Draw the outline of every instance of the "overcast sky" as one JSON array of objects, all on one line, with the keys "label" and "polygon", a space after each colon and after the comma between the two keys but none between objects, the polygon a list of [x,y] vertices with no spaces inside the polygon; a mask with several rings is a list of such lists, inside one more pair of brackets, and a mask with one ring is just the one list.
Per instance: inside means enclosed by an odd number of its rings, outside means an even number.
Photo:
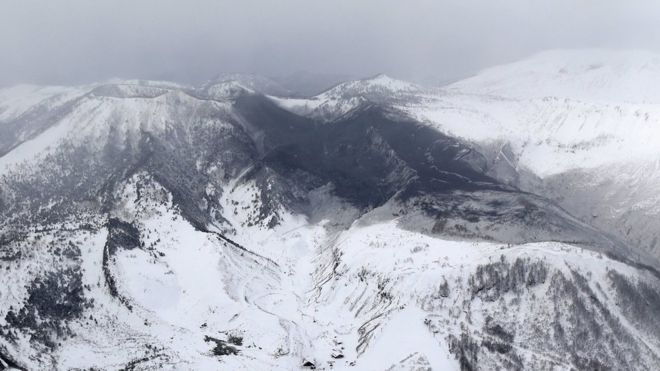
[{"label": "overcast sky", "polygon": [[117,77],[126,78],[169,79],[187,82],[200,82],[221,72],[251,72],[273,76],[285,75],[301,71],[364,76],[382,72],[401,78],[417,80],[460,78],[488,66],[515,60],[544,49],[563,48],[618,48],[657,49],[660,45],[660,1],[615,0],[404,0],[397,1],[383,0],[184,0],[60,0],[54,1],[0,0],[0,85],[24,82],[47,84],[73,84]]}]

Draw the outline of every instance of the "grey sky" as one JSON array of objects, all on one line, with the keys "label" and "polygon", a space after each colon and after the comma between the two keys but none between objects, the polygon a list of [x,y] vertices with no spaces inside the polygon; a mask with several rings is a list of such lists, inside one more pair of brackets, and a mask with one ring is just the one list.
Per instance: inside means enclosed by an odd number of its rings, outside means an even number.
[{"label": "grey sky", "polygon": [[518,59],[540,50],[555,48],[585,48],[590,47],[654,49],[660,47],[660,2],[652,0],[482,0],[433,1],[347,0],[318,1],[314,0],[186,0],[60,0],[54,1],[0,0],[0,85],[22,82],[49,84],[86,82],[116,77],[162,79],[199,82],[221,72],[251,72],[269,75],[285,75],[299,71],[346,74],[361,76],[382,72],[398,77],[416,80],[431,78],[438,80],[461,77],[488,66]]}]

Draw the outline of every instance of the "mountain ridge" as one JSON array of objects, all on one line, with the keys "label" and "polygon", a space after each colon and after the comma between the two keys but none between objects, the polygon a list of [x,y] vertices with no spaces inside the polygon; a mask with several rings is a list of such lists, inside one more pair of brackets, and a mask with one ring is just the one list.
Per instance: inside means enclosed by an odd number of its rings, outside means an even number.
[{"label": "mountain ridge", "polygon": [[[660,278],[653,252],[629,237],[579,209],[614,200],[603,195],[626,184],[626,176],[611,182],[612,172],[596,173],[597,190],[589,197],[569,192],[592,189],[584,174],[553,173],[554,178],[523,171],[524,156],[515,137],[503,137],[496,144],[455,129],[498,114],[523,120],[536,106],[510,105],[510,99],[423,88],[381,76],[337,86],[321,98],[278,98],[241,86],[235,79],[194,88],[153,82],[115,83],[41,91],[26,88],[15,106],[0,104],[0,129],[9,134],[0,164],[0,271],[0,332],[0,362],[26,369],[311,369],[556,369],[655,369],[660,362]],[[636,184],[641,195],[625,201],[654,206],[653,177]],[[653,223],[634,228],[642,240],[653,237]],[[461,106],[461,115],[446,114]]]}]

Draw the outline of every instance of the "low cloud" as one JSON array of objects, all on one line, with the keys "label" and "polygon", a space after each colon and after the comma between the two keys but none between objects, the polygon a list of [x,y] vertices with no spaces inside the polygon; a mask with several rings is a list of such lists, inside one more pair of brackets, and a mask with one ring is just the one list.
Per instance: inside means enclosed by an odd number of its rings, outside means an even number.
[{"label": "low cloud", "polygon": [[196,83],[222,72],[250,72],[273,76],[285,76],[299,71],[360,76],[383,72],[402,78],[431,82],[460,78],[490,65],[512,61],[541,50],[561,48],[613,48],[656,49],[660,43],[660,3],[651,1],[569,0],[540,1],[520,0],[481,1],[473,0],[447,1],[335,0],[331,1],[287,0],[270,1],[168,0],[60,0],[56,1],[0,0],[0,83],[76,84],[118,77],[125,78],[168,79]]}]

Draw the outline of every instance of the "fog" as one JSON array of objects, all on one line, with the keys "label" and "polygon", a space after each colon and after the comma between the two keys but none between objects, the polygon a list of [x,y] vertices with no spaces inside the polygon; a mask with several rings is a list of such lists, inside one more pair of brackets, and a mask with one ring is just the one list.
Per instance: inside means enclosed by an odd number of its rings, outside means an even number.
[{"label": "fog", "polygon": [[75,84],[115,78],[165,79],[196,84],[223,72],[248,72],[277,77],[294,76],[301,73],[346,76],[365,76],[382,72],[396,77],[434,84],[467,76],[485,67],[515,60],[545,49],[568,48],[600,48],[655,49],[660,45],[660,3],[655,1],[565,0],[434,1],[344,0],[322,1],[303,0],[255,1],[188,0],[184,1],[152,0],[66,0],[50,1],[0,0],[0,85],[23,83],[52,84]]}]

